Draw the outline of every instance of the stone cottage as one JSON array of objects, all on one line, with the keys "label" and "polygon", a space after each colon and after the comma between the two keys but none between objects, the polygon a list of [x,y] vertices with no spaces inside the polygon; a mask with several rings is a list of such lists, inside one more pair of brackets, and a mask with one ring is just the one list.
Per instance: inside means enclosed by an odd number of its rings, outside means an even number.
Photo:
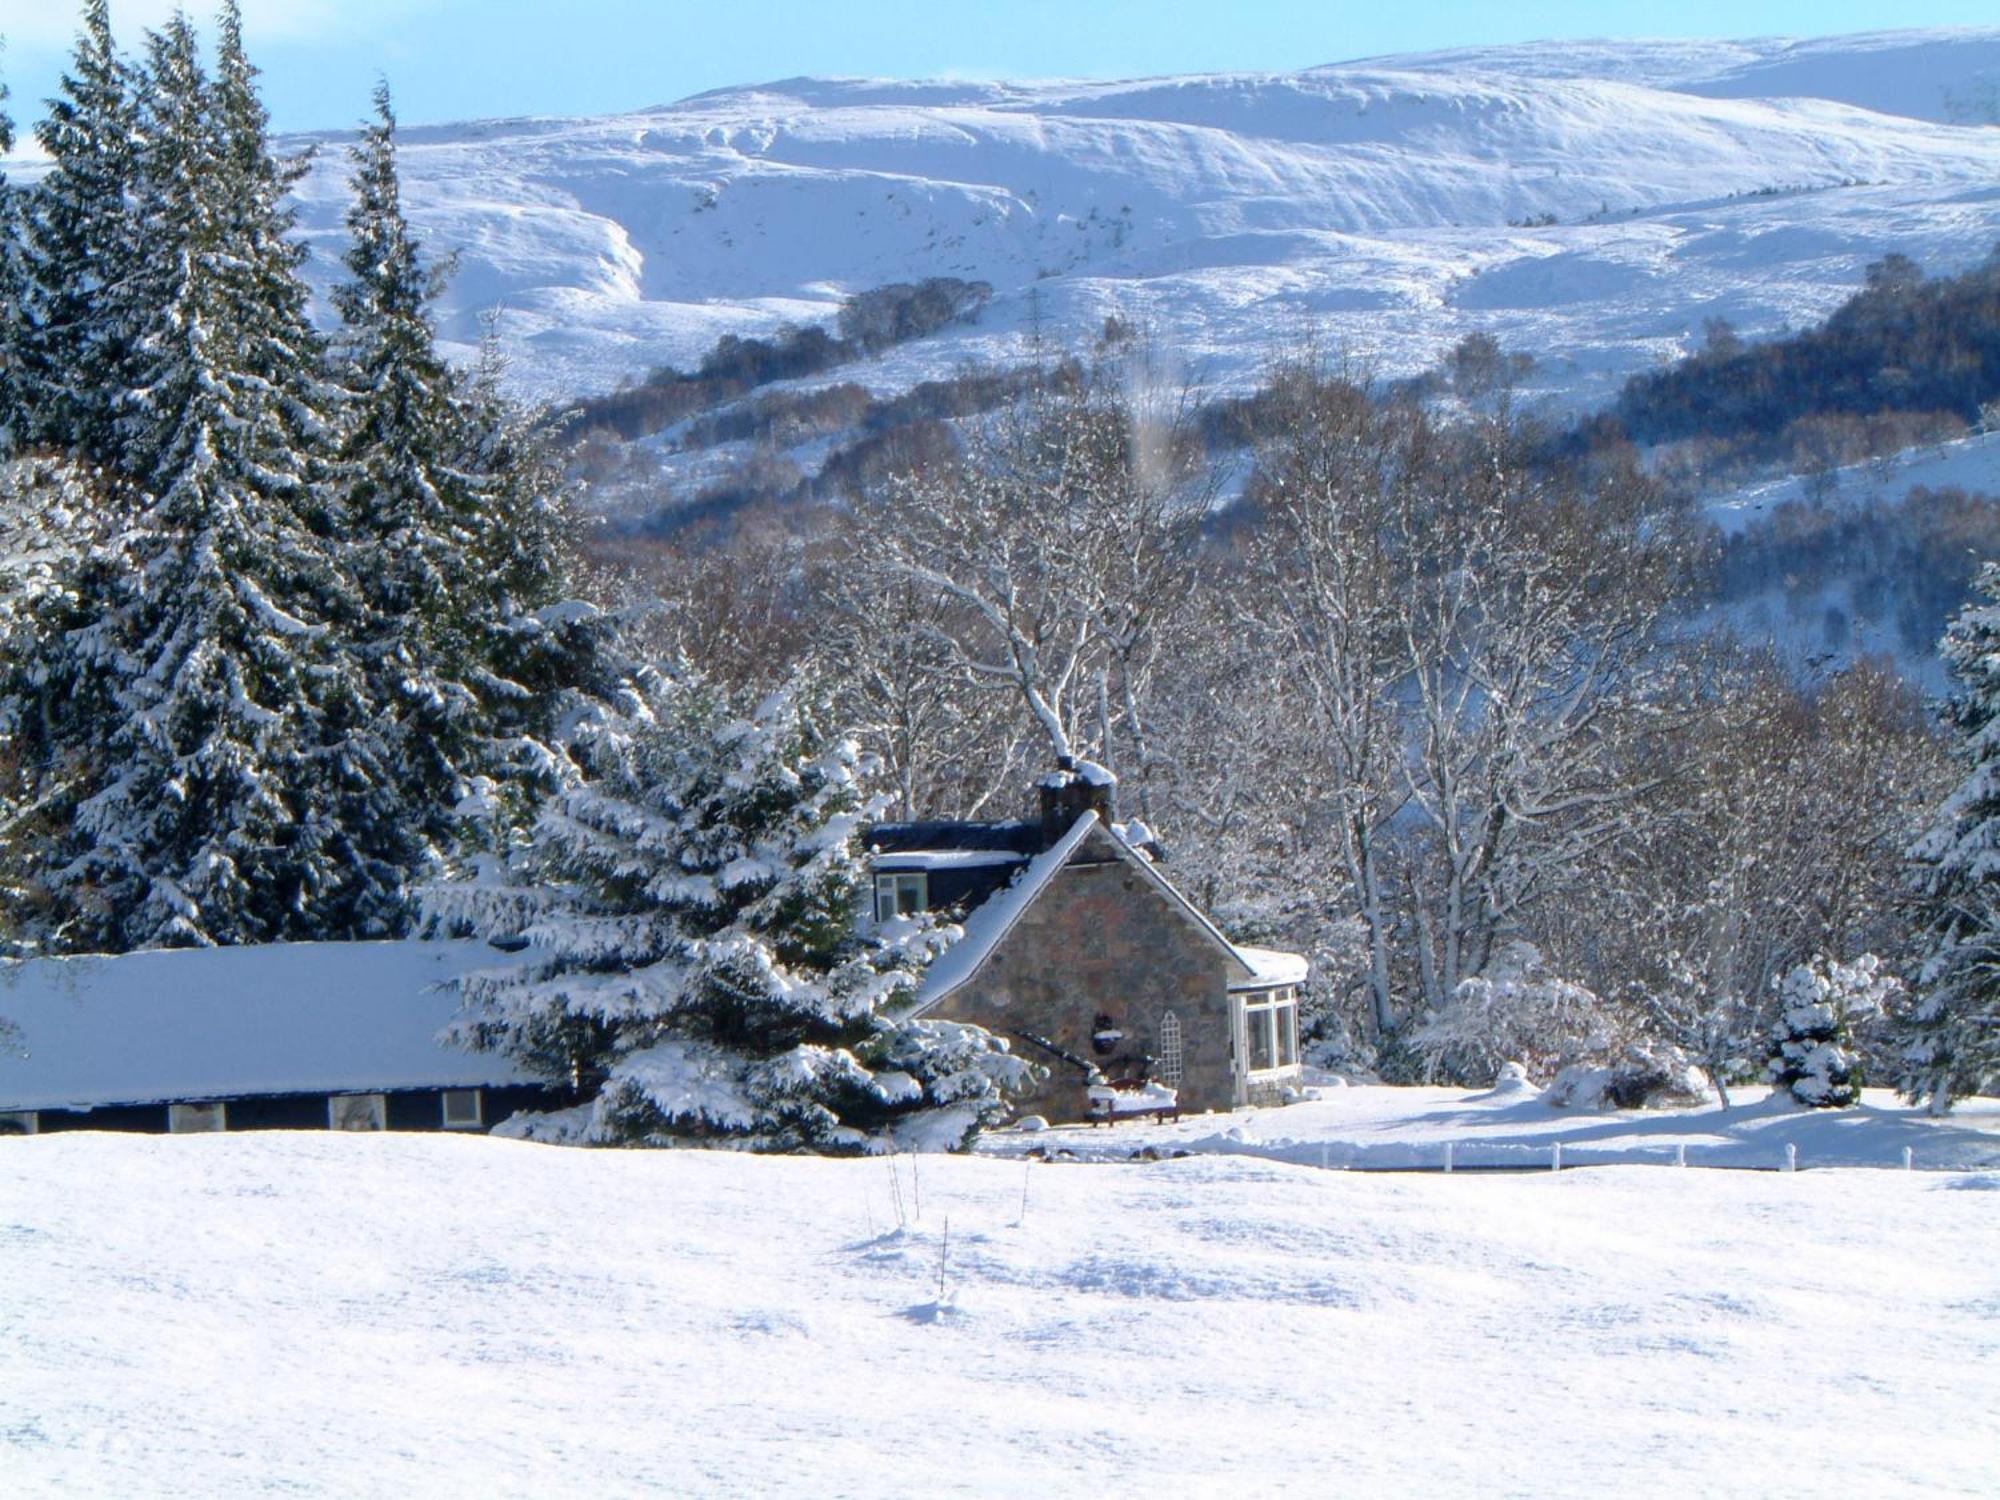
[{"label": "stone cottage", "polygon": [[980,1024],[1049,1068],[1047,1081],[1021,1108],[1058,1121],[1085,1118],[1092,1074],[1110,1083],[1172,1089],[1182,1111],[1224,1109],[1276,1099],[1299,1078],[1298,991],[1308,966],[1296,955],[1233,944],[1161,871],[1162,853],[1144,825],[1117,822],[1114,776],[1083,761],[1057,772],[1040,784],[1040,817],[1018,821],[888,823],[870,829],[877,920],[924,910],[952,914],[966,934],[931,967],[918,1001],[919,1013]]}]

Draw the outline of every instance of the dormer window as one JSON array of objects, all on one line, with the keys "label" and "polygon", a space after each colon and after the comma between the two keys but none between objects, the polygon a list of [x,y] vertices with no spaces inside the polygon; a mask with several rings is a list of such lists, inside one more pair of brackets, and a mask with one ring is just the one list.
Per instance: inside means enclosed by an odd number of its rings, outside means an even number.
[{"label": "dormer window", "polygon": [[924,872],[877,873],[875,880],[875,914],[878,922],[885,922],[900,916],[912,916],[928,910],[928,878]]}]

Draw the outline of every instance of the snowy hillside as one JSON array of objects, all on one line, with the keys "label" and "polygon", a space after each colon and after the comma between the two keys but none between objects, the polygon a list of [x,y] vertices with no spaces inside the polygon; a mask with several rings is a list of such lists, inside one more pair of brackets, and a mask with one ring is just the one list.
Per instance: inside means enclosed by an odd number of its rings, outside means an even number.
[{"label": "snowy hillside", "polygon": [[71,1135],[0,1141],[1,1468],[12,1494],[1280,1495],[1573,1496],[1657,1492],[1760,1497],[1823,1485],[1859,1496],[1990,1495],[2000,1488],[1994,1414],[2000,1176],[1919,1172],[1711,1172],[1632,1167],[1494,1177],[1362,1175],[1229,1157],[1095,1168],[929,1157],[919,1166],[695,1152],[570,1152],[487,1139],[273,1135],[159,1138]]},{"label": "snowy hillside", "polygon": [[[1594,403],[1623,375],[1686,348],[1706,317],[1725,316],[1752,335],[1818,319],[1857,285],[1864,264],[1895,249],[1940,272],[1975,262],[2000,238],[2000,130],[1938,123],[2000,79],[2000,30],[1880,34],[1809,42],[1560,44],[1381,59],[1278,75],[1214,75],[1104,83],[909,83],[802,79],[706,94],[669,106],[603,119],[497,121],[406,131],[407,198],[433,246],[462,254],[449,331],[462,345],[477,337],[479,311],[496,307],[523,388],[551,396],[605,390],[662,362],[689,363],[720,334],[830,316],[845,293],[937,274],[990,280],[999,295],[979,327],[890,355],[869,378],[897,386],[976,354],[1010,354],[1034,317],[1059,330],[1093,330],[1113,310],[1152,328],[1167,352],[1210,380],[1240,381],[1276,346],[1315,326],[1391,374],[1423,368],[1464,333],[1481,328],[1538,357],[1541,390]],[[329,137],[303,194],[320,277],[330,275],[345,199],[339,138]]]},{"label": "snowy hillside", "polygon": [[1397,66],[1428,71],[1494,73],[1558,79],[1597,78],[1715,98],[1815,98],[1845,103],[1878,112],[1948,123],[1974,123],[2000,90],[2000,35],[1991,31],[1934,29],[1879,32],[1807,39],[1767,38],[1747,41],[1669,40],[1568,41],[1447,50],[1395,59]]},{"label": "snowy hillside", "polygon": [[1734,533],[1790,504],[1854,508],[1873,502],[1898,505],[1914,490],[1954,488],[2000,494],[2000,433],[1985,433],[1954,441],[1912,448],[1879,461],[1842,466],[1830,477],[1828,497],[1816,499],[1805,477],[1794,475],[1759,482],[1714,498],[1703,507],[1708,518],[1725,533]]}]

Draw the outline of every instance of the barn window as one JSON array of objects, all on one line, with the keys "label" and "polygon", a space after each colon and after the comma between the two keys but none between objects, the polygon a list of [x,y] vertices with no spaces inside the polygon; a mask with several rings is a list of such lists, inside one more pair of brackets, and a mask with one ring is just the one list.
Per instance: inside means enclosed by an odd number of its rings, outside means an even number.
[{"label": "barn window", "polygon": [[170,1133],[207,1133],[222,1132],[227,1129],[227,1117],[226,1104],[220,1101],[169,1105],[168,1126]]},{"label": "barn window", "polygon": [[387,1125],[387,1101],[385,1095],[379,1093],[330,1096],[328,1102],[329,1128],[333,1130],[363,1132],[385,1130]]},{"label": "barn window", "polygon": [[877,921],[885,922],[900,916],[915,915],[929,909],[927,875],[922,872],[879,873],[875,878]]},{"label": "barn window", "polygon": [[442,1097],[442,1122],[445,1129],[477,1129],[483,1126],[480,1091],[476,1089],[443,1090]]},{"label": "barn window", "polygon": [[38,1133],[38,1114],[34,1111],[19,1111],[15,1112],[0,1112],[0,1136],[17,1135],[32,1135]]},{"label": "barn window", "polygon": [[1158,1046],[1159,1052],[1154,1071],[1159,1082],[1169,1087],[1178,1088],[1182,1083],[1184,1075],[1184,1058],[1182,1028],[1176,1012],[1168,1011],[1161,1017],[1158,1032]]}]

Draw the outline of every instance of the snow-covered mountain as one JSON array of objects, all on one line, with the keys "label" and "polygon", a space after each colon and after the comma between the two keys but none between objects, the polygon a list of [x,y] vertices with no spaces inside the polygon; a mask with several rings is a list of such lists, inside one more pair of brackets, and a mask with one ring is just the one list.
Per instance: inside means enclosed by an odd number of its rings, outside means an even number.
[{"label": "snow-covered mountain", "polygon": [[[434,248],[460,253],[448,332],[468,345],[493,307],[523,388],[542,396],[600,391],[663,362],[689,363],[719,335],[829,317],[844,295],[888,282],[941,274],[990,280],[998,297],[978,327],[892,355],[866,377],[891,387],[974,355],[1009,355],[1027,325],[1087,331],[1113,311],[1143,324],[1197,375],[1231,384],[1310,328],[1389,374],[1419,369],[1475,328],[1538,357],[1543,389],[1593,403],[1629,372],[1682,350],[1713,315],[1755,335],[1819,318],[1855,287],[1865,263],[1895,249],[1938,271],[1964,267],[2000,241],[2000,128],[1946,122],[1989,111],[2000,88],[2000,29],[1885,33],[1813,41],[1560,43],[1376,59],[1297,72],[1031,84],[801,79],[722,91],[607,119],[494,121],[405,131],[409,203]],[[340,138],[329,135],[302,195],[320,277],[333,275],[346,196]]]}]

